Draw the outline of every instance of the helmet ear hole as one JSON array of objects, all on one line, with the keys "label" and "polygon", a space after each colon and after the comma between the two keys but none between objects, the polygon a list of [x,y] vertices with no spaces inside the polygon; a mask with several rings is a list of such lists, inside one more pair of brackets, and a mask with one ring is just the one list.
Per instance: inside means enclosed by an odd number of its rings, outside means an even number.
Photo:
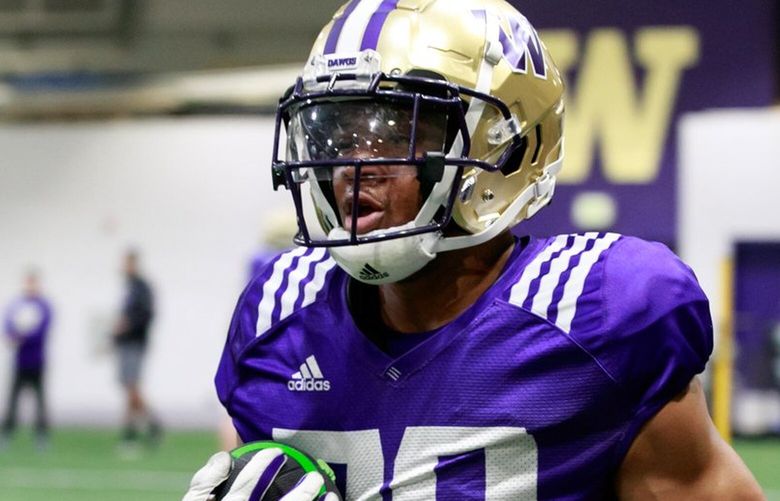
[{"label": "helmet ear hole", "polygon": [[[518,171],[522,165],[526,153],[528,149],[529,143],[528,134],[518,140],[522,143],[518,146],[513,146],[515,149],[511,154],[500,170],[504,176],[508,176]],[[541,125],[537,124],[534,129],[535,141],[534,150],[530,162],[531,165],[535,165],[538,161],[542,148]]]},{"label": "helmet ear hole", "polygon": [[533,155],[531,159],[532,166],[538,162],[540,153],[543,145],[542,138],[541,125],[537,124],[535,128],[536,138],[536,144]]},{"label": "helmet ear hole", "polygon": [[511,145],[512,151],[500,169],[501,173],[505,176],[508,176],[518,171],[522,165],[525,154],[528,148],[528,141],[527,137],[519,138],[519,145]]}]

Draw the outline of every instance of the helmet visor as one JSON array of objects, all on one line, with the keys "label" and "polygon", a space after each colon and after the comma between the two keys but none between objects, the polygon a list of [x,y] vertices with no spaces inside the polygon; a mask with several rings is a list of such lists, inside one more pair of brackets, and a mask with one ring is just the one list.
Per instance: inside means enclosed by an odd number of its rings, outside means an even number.
[{"label": "helmet visor", "polygon": [[412,101],[366,100],[308,102],[290,110],[287,132],[287,161],[292,162],[310,161],[331,163],[340,159],[352,160],[395,159],[413,160],[422,158],[425,153],[431,152],[444,153],[447,140],[447,114],[431,106],[421,106],[415,122],[414,107]]}]

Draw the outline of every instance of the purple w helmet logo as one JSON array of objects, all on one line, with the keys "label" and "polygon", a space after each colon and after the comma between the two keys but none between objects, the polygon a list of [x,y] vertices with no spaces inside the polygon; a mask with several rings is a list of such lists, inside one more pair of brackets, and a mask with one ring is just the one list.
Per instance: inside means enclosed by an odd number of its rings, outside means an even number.
[{"label": "purple w helmet logo", "polygon": [[[544,79],[547,77],[543,50],[542,45],[537,33],[526,18],[518,12],[513,12],[505,19],[509,29],[502,22],[499,31],[499,41],[502,46],[503,56],[516,71],[522,73],[528,73],[528,60],[530,59],[533,72],[536,77]],[[478,10],[472,13],[485,23],[486,10]]]}]

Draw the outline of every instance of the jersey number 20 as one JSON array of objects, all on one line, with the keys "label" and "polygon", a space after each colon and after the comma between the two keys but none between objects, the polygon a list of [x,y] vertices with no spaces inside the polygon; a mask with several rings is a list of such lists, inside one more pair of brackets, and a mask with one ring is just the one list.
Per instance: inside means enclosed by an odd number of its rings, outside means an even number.
[{"label": "jersey number 20", "polygon": [[[485,500],[535,500],[537,483],[537,449],[535,441],[522,427],[407,427],[395,457],[391,484],[393,501],[428,501],[436,499],[436,468],[440,457],[457,455],[484,449],[485,465]],[[380,489],[384,481],[384,459],[379,429],[352,431],[320,431],[283,429],[275,428],[272,438],[312,452],[327,462],[343,464],[347,466],[346,498],[351,501],[365,501],[381,499]]]}]

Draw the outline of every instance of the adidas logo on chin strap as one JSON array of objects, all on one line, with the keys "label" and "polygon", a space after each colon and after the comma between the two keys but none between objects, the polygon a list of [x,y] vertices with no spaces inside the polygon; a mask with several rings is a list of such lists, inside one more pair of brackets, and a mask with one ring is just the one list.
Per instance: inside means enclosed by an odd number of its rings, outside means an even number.
[{"label": "adidas logo on chin strap", "polygon": [[292,375],[287,385],[289,391],[314,392],[329,391],[331,386],[330,381],[324,378],[319,366],[314,355],[307,357],[304,363],[300,365],[300,370]]},{"label": "adidas logo on chin strap", "polygon": [[389,277],[388,273],[377,270],[368,264],[365,264],[361,271],[359,275],[362,280],[380,280]]}]

